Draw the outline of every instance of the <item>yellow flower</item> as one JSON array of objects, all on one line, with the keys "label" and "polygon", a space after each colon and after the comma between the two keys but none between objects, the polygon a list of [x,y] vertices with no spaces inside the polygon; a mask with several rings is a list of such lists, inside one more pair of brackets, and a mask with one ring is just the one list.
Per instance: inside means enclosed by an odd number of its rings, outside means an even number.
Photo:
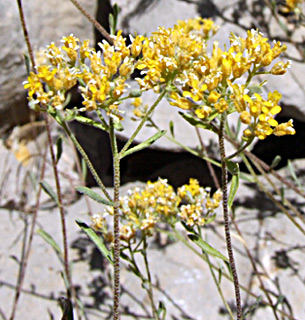
[{"label": "yellow flower", "polygon": [[214,106],[215,109],[218,110],[219,113],[221,113],[225,112],[228,108],[229,106],[227,101],[223,98],[222,98],[218,101],[220,102],[215,103]]},{"label": "yellow flower", "polygon": [[170,94],[170,98],[173,100],[169,102],[171,105],[176,106],[184,110],[191,110],[193,104],[189,99],[182,97],[179,96],[177,92],[173,92]]},{"label": "yellow flower", "polygon": [[240,115],[240,119],[242,123],[247,124],[247,125],[251,123],[251,114],[247,111],[243,111]]},{"label": "yellow flower", "polygon": [[212,110],[212,108],[208,106],[204,105],[197,109],[195,111],[196,116],[200,119],[203,119],[209,116]]},{"label": "yellow flower", "polygon": [[285,3],[286,1],[285,6],[286,4],[286,10],[287,12],[291,12],[291,11],[295,10],[300,3],[304,2],[304,0],[286,0]]},{"label": "yellow flower", "polygon": [[214,90],[212,91],[211,91],[208,97],[208,101],[211,103],[216,103],[220,97],[221,95],[221,94]]},{"label": "yellow flower", "polygon": [[293,127],[293,121],[292,119],[287,122],[288,123],[283,123],[277,126],[276,127],[273,132],[273,134],[277,136],[290,135],[294,135],[296,133],[294,128]]},{"label": "yellow flower", "polygon": [[131,104],[136,108],[140,107],[142,104],[143,103],[142,98],[138,97],[136,98],[135,98],[133,102]]},{"label": "yellow flower", "polygon": [[279,62],[274,65],[271,70],[271,74],[276,75],[282,75],[286,73],[288,67],[289,69],[291,65],[291,61],[287,61],[286,63],[282,62]]},{"label": "yellow flower", "polygon": [[130,36],[132,43],[130,50],[133,57],[133,58],[137,58],[140,54],[142,49],[142,43],[145,38],[144,36],[139,36],[139,35],[135,37],[137,38],[132,38],[134,37]]}]

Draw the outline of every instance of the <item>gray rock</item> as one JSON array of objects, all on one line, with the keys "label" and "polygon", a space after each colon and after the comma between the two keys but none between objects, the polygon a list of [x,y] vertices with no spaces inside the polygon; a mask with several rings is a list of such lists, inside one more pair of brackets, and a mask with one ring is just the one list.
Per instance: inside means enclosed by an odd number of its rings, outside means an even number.
[{"label": "gray rock", "polygon": [[[19,18],[18,10],[16,2],[8,0],[3,0],[0,4],[0,26],[1,30],[0,41],[1,50],[0,55],[0,65],[1,69],[0,80],[0,134],[18,124],[23,124],[29,121],[29,110],[27,106],[26,92],[23,88],[22,83],[27,78],[23,54],[27,52]],[[25,13],[25,17],[31,42],[34,50],[38,50],[52,42],[58,43],[62,37],[72,33],[83,39],[93,39],[93,28],[91,24],[76,8],[69,0],[64,2],[56,0],[47,1],[35,0],[23,3]],[[79,2],[89,11],[91,15],[95,15],[95,2],[83,0]]]},{"label": "gray rock", "polygon": [[[11,135],[4,141],[1,140],[0,149],[0,169],[1,184],[0,199],[0,207],[12,210],[22,210],[26,212],[32,212],[35,206],[37,189],[40,181],[40,177],[44,154],[47,148],[47,163],[45,173],[43,180],[47,182],[55,192],[54,174],[51,164],[51,158],[49,153],[47,135],[43,122],[33,122],[20,127],[15,127]],[[60,176],[63,200],[66,204],[74,201],[77,196],[74,187],[80,184],[79,176],[76,171],[76,153],[71,145],[57,126],[53,126],[52,137],[54,146],[59,137],[63,137],[63,152],[58,164],[58,172]],[[41,203],[42,207],[49,208],[54,206],[54,203],[46,193],[42,192]],[[57,149],[55,145],[54,148],[55,156],[57,153]]]},{"label": "gray rock", "polygon": [[[255,259],[259,271],[261,272],[265,287],[273,293],[272,299],[275,304],[279,295],[283,295],[293,312],[294,319],[303,319],[305,315],[304,304],[304,293],[302,281],[305,275],[303,260],[304,236],[267,198],[249,183],[241,183],[236,200],[236,220],[251,253]],[[165,245],[162,249],[155,242],[149,245],[149,260],[153,283],[159,286],[154,291],[155,302],[162,301],[167,307],[167,318],[188,319],[226,319],[220,313],[223,308],[223,304],[219,296],[207,265],[194,253],[179,242]],[[90,224],[89,212],[96,214],[103,211],[104,206],[90,200],[90,210],[83,196],[80,200],[68,207],[67,220],[68,239],[70,247],[70,258],[73,263],[73,274],[74,284],[78,286],[81,300],[86,306],[88,319],[108,318],[112,305],[112,296],[109,279],[110,266],[105,263],[96,249],[79,230],[74,219],[79,219]],[[23,314],[28,314],[29,319],[37,319],[42,313],[47,320],[49,311],[57,319],[61,318],[56,299],[64,294],[64,285],[60,275],[62,268],[53,250],[39,236],[35,235],[24,287],[17,314],[17,319]],[[23,238],[16,235],[24,233],[25,219],[30,223],[31,216],[2,210],[0,229],[3,240],[0,253],[1,273],[0,309],[9,316],[13,295],[13,287],[16,282],[18,264],[11,256],[19,258]],[[127,264],[122,261],[122,319],[129,319],[131,314],[138,319],[144,318],[150,310],[149,301],[138,279],[128,271]],[[266,299],[244,249],[243,242],[232,227],[232,237],[240,283],[254,293]],[[46,211],[39,211],[37,224],[50,234],[61,247],[60,221],[57,209]],[[220,211],[211,227],[204,228],[204,236],[211,245],[226,255],[222,217]],[[224,295],[229,303],[235,303],[232,283],[222,276],[221,284]],[[253,320],[274,318],[271,309],[260,306],[248,319]],[[293,201],[300,211],[304,210],[304,199],[287,190],[287,198]],[[300,175],[305,164],[301,161],[293,161],[293,165],[302,185],[304,185],[304,177]],[[252,305],[255,300],[242,290],[242,299],[245,306]],[[144,184],[134,183],[122,187],[121,194],[126,194],[129,189]],[[290,174],[283,168],[278,173],[289,179]],[[138,257],[139,268],[143,268],[143,261]],[[217,266],[218,261],[211,259]],[[223,265],[223,273],[227,270]],[[96,187],[93,191],[100,192]],[[284,310],[280,304],[279,310]],[[290,311],[285,307],[285,313]],[[108,189],[111,194],[113,189]]]}]

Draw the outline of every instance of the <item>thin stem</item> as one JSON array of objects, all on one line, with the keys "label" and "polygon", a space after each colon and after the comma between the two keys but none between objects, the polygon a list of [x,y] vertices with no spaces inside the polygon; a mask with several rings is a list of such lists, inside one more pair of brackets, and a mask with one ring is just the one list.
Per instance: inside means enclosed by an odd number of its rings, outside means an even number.
[{"label": "thin stem", "polygon": [[74,144],[76,148],[80,153],[85,162],[98,185],[101,189],[108,200],[112,201],[112,198],[108,192],[106,188],[95,169],[88,156],[85,151],[79,143],[75,136],[71,131],[69,127],[62,117],[59,112],[56,115],[58,116],[60,120],[60,124],[63,128],[71,140]]},{"label": "thin stem", "polygon": [[241,153],[249,146],[250,146],[253,141],[254,138],[253,138],[248,141],[235,152],[229,156],[227,156],[225,160],[228,160],[233,158],[237,156]]},{"label": "thin stem", "polygon": [[[206,262],[207,262],[206,256],[197,251],[173,226],[173,233],[171,232],[165,232],[166,233],[174,236],[178,240],[180,241],[195,254],[199,257]],[[245,292],[252,297],[257,300],[259,296],[250,291],[250,290],[241,284],[240,283],[240,288]],[[292,316],[281,310],[277,310],[280,314],[286,317],[290,320],[298,320]],[[223,271],[223,276],[228,280],[232,282],[232,277],[228,274],[224,272]],[[268,301],[264,300],[261,301],[264,305],[272,307]],[[211,265],[214,270],[219,271],[219,267],[211,263]],[[164,232],[165,231],[163,230],[159,230],[160,232]]]},{"label": "thin stem", "polygon": [[92,23],[95,27],[105,38],[109,43],[109,44],[113,45],[113,40],[108,32],[99,24],[97,20],[92,17],[80,4],[77,0],[71,0],[71,1],[84,16]]},{"label": "thin stem", "polygon": [[[263,161],[257,157],[252,153],[250,151],[244,150],[244,154],[253,161],[252,160],[256,161],[262,168],[268,172],[269,172],[282,183],[286,185],[289,188],[293,190],[298,194],[304,198],[305,198],[305,192],[301,190],[296,186],[281,176],[276,172],[268,165]],[[225,135],[225,139],[231,143],[236,149],[240,148],[240,145],[235,141],[227,135]]]},{"label": "thin stem", "polygon": [[[273,188],[278,195],[281,196],[281,192],[271,180],[268,175],[261,167],[258,163],[252,160],[252,162],[259,171],[265,178],[268,182]],[[291,202],[287,199],[285,198],[283,201],[283,202],[290,210],[294,212],[297,217],[305,224],[305,219],[303,215],[298,211],[296,207],[293,206]]]},{"label": "thin stem", "polygon": [[114,207],[114,213],[113,217],[114,223],[114,287],[113,310],[113,320],[119,320],[120,291],[120,243],[119,210],[120,204],[119,199],[120,177],[120,160],[114,128],[113,120],[110,117],[110,138],[112,150],[113,160],[113,167],[114,173],[113,172],[114,191],[113,197]]},{"label": "thin stem", "polygon": [[[202,155],[197,151],[189,147],[188,147],[181,143],[179,141],[172,137],[167,134],[165,134],[164,137],[171,141],[185,150],[190,153],[212,164],[213,164],[218,167],[221,167],[221,164],[214,160],[205,156],[206,155]],[[152,119],[148,119],[148,120],[154,128],[155,127],[159,132],[160,130],[160,128],[156,125]]]},{"label": "thin stem", "polygon": [[48,116],[46,113],[45,118],[47,130],[47,134],[49,145],[49,150],[51,157],[52,164],[55,181],[58,201],[58,205],[60,213],[61,224],[62,228],[63,239],[64,259],[64,267],[65,271],[70,287],[71,288],[67,288],[67,296],[70,300],[71,296],[71,293],[72,285],[69,265],[68,252],[67,230],[66,228],[65,215],[63,206],[61,188],[59,176],[56,161],[55,155],[53,147],[51,134],[49,120]]},{"label": "thin stem", "polygon": [[236,304],[237,316],[237,320],[242,320],[242,312],[240,290],[238,276],[236,268],[232,245],[231,240],[229,216],[228,201],[228,189],[227,191],[228,183],[228,174],[227,170],[225,150],[224,141],[224,131],[226,119],[226,113],[223,113],[221,117],[221,121],[219,135],[219,143],[221,159],[222,171],[222,183],[223,201],[222,199],[223,207],[224,224],[225,230],[225,235],[229,260],[230,265],[232,273],[235,292]]},{"label": "thin stem", "polygon": [[[42,188],[41,184],[39,184],[36,196],[36,202],[34,210],[33,215],[30,232],[27,248],[23,262],[22,267],[21,265],[20,273],[18,278],[18,282],[14,299],[12,313],[11,312],[10,320],[14,319],[17,308],[18,303],[24,280],[29,257],[31,251],[34,234],[37,218],[38,212],[40,205],[40,197],[42,189]],[[43,160],[41,169],[40,174],[39,180],[42,181],[44,177],[46,165],[46,163],[47,147],[43,156]]]},{"label": "thin stem", "polygon": [[260,182],[258,178],[248,161],[246,157],[241,154],[243,161],[247,167],[247,168],[252,176],[254,177],[256,183],[259,187],[271,200],[288,218],[305,236],[305,231],[302,227],[292,216],[287,210],[282,203],[275,199],[271,192],[268,191],[262,182]]},{"label": "thin stem", "polygon": [[152,286],[151,277],[148,260],[147,257],[147,243],[145,235],[144,238],[143,245],[143,249],[141,252],[143,256],[147,276],[148,288],[147,290],[148,294],[151,304],[153,314],[155,318],[155,319],[159,320],[159,318],[156,307],[155,307],[153,295],[153,290]]},{"label": "thin stem", "polygon": [[255,261],[247,245],[246,240],[245,242],[242,234],[239,228],[237,223],[233,220],[233,223],[235,228],[241,239],[243,239],[242,243],[246,251],[248,257],[250,261],[255,274],[258,278],[261,287],[266,296],[271,307],[276,320],[279,320],[279,318],[276,311],[276,307],[275,307],[269,294],[267,289],[265,288],[264,283],[259,272],[256,267]]},{"label": "thin stem", "polygon": [[218,281],[216,277],[212,266],[208,255],[205,252],[206,260],[207,262],[215,284],[217,288],[219,294],[229,314],[231,320],[234,320],[234,316],[232,311],[224,296]]},{"label": "thin stem", "polygon": [[151,115],[157,106],[166,94],[166,89],[164,89],[145,115],[136,129],[124,146],[120,152],[119,154],[120,158],[124,158],[124,154],[128,148],[134,140],[137,135]]},{"label": "thin stem", "polygon": [[[70,274],[68,258],[68,250],[66,229],[64,213],[63,206],[58,172],[56,164],[55,156],[52,144],[51,131],[49,122],[48,115],[45,115],[44,118],[46,126],[47,135],[52,162],[55,179],[58,200],[58,204],[60,212],[62,228],[63,235],[64,257],[65,271],[69,284],[70,288],[67,288],[67,297],[70,298],[72,289],[73,298],[74,297],[76,301],[76,296],[72,282]],[[36,72],[35,67],[35,62],[32,48],[28,34],[21,0],[17,0],[20,18],[24,35],[25,40],[30,57],[31,62],[33,71]],[[21,286],[23,282],[25,273],[25,269],[24,266],[20,276],[19,283],[20,283],[16,293],[15,301],[12,314],[11,319],[13,319],[20,294]],[[35,221],[33,217],[33,220],[31,233],[34,232],[39,204],[39,199],[36,202],[36,209],[35,207],[36,214]],[[33,235],[30,235],[29,244],[28,249],[26,253],[26,257],[25,266],[26,266],[31,247]],[[45,162],[42,167],[41,176],[43,175]],[[41,189],[39,189],[37,196],[41,197],[40,196]]]},{"label": "thin stem", "polygon": [[24,38],[26,43],[32,66],[32,68],[34,71],[35,73],[35,61],[32,48],[29,37],[26,25],[23,9],[22,2],[21,0],[17,0],[18,7],[20,20],[22,25],[23,35],[24,33]]},{"label": "thin stem", "polygon": [[[213,180],[214,184],[217,189],[220,189],[220,185],[215,171],[213,167],[211,162],[206,160],[206,161],[208,168],[208,169]],[[207,151],[205,145],[203,141],[200,133],[199,128],[195,127],[198,138],[203,152],[203,154],[206,158],[208,156]]]}]

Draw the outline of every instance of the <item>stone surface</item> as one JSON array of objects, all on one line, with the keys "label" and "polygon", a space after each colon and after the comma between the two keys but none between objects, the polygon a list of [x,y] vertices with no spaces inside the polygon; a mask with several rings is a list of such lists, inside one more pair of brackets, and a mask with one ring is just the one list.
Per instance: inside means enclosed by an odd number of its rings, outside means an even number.
[{"label": "stone surface", "polygon": [[[294,319],[304,319],[305,315],[304,301],[305,297],[303,283],[305,272],[303,261],[304,251],[304,236],[278,208],[251,184],[242,182],[236,201],[236,220],[246,243],[257,264],[257,268],[261,272],[265,287],[273,293],[273,302],[280,294],[285,298],[286,306],[280,305],[278,309],[289,313],[288,303],[292,311]],[[149,260],[153,282],[158,285],[159,290],[155,290],[155,300],[164,302],[167,308],[167,319],[227,319],[227,315],[222,315],[222,302],[214,284],[207,264],[181,243],[170,243],[162,248],[154,241],[149,248]],[[112,304],[109,275],[110,269],[94,247],[80,231],[75,223],[76,218],[90,223],[88,212],[95,214],[103,210],[103,206],[89,200],[90,208],[83,197],[67,208],[68,212],[66,216],[74,283],[77,287],[89,319],[108,318]],[[53,250],[36,233],[35,235],[24,287],[21,297],[16,319],[27,313],[29,319],[47,319],[51,313],[55,319],[60,319],[60,311],[56,299],[64,294],[64,285],[60,275],[62,268]],[[32,216],[15,211],[1,210],[1,220],[0,229],[3,241],[0,250],[0,279],[2,287],[0,293],[0,308],[7,317],[10,313],[18,269],[18,262],[21,253],[23,233],[29,228]],[[150,308],[148,299],[138,279],[127,270],[125,262],[122,262],[122,319],[145,319]],[[266,300],[264,294],[259,288],[259,282],[253,271],[240,238],[233,227],[232,236],[240,282],[245,287]],[[39,211],[37,228],[44,228],[56,241],[61,246],[62,240],[59,215],[56,209]],[[213,228],[204,228],[204,235],[210,244],[225,254],[224,236],[221,213],[213,223]],[[274,318],[271,310],[260,305],[258,309],[246,319],[253,320]],[[223,275],[221,283],[224,294],[230,304],[234,302],[232,285]],[[305,202],[303,198],[287,190],[286,195],[304,215]],[[301,184],[305,183],[303,174],[304,160],[292,163]],[[242,297],[245,307],[253,304],[255,299],[243,292]],[[127,190],[135,186],[144,185],[137,183],[122,186],[122,194],[126,194]],[[289,179],[290,174],[285,168],[278,172]],[[139,259],[139,266],[143,268],[143,262]],[[224,266],[223,273],[228,270]]]},{"label": "stone surface", "polygon": [[[44,176],[42,180],[47,182],[55,191],[54,173],[51,164],[51,158],[49,153],[47,135],[43,122],[33,122],[20,127],[15,127],[10,136],[4,141],[0,140],[0,184],[1,188],[0,195],[0,207],[15,210],[21,209],[26,212],[32,212],[36,202],[36,197],[37,187],[41,178],[41,171],[44,155],[47,150],[46,167]],[[53,147],[56,157],[57,151],[56,143],[61,136],[63,139],[62,146],[63,150],[62,155],[58,163],[58,171],[60,179],[64,202],[69,203],[77,197],[74,187],[80,184],[80,180],[76,170],[76,153],[73,148],[56,125],[53,122],[52,131]],[[41,199],[41,205],[46,208],[55,206],[47,194],[43,192]]]},{"label": "stone surface", "polygon": [[[242,36],[246,35],[246,29],[258,28],[270,39],[280,39],[284,43],[288,44],[288,49],[286,59],[294,59],[292,66],[284,76],[262,76],[256,78],[260,82],[267,79],[268,83],[264,88],[266,96],[269,91],[277,90],[282,93],[283,116],[305,122],[305,111],[304,107],[305,93],[304,84],[305,67],[304,58],[300,54],[302,38],[300,34],[304,33],[304,27],[297,28],[292,34],[292,39],[298,44],[298,48],[290,43],[285,33],[271,16],[270,11],[263,2],[249,0],[243,3],[230,0],[226,2],[220,1],[189,1],[167,0],[151,1],[140,0],[136,1],[116,1],[121,10],[119,16],[119,27],[126,33],[151,34],[158,26],[171,27],[178,20],[188,19],[199,15],[203,17],[212,17],[221,29],[212,39],[219,41],[220,47],[229,43],[228,38],[230,31]],[[188,147],[195,148],[200,144],[196,133],[178,114],[179,109],[171,107],[165,99],[157,108],[153,117],[155,123],[162,129],[168,130],[170,119],[174,122],[178,141]],[[123,139],[129,137],[136,127],[136,123],[130,120],[133,107],[126,103],[122,105],[126,113],[124,124],[125,129],[122,135]],[[201,130],[204,141],[207,146],[211,156],[218,157],[218,151],[212,147],[216,140],[215,135],[205,130]],[[176,144],[164,137],[155,143],[152,147],[176,151],[182,149]],[[155,134],[155,129],[146,127],[140,133],[137,138],[138,143]],[[143,95],[143,101],[151,105],[158,95],[152,92],[148,92]],[[233,147],[227,144],[227,154],[234,152]],[[293,26],[288,23],[283,16],[279,18],[293,30]],[[232,123],[236,123],[237,116],[233,119]]]},{"label": "stone surface", "polygon": [[[27,105],[26,93],[22,86],[22,82],[26,79],[26,71],[23,54],[27,52],[19,18],[18,10],[16,1],[4,0],[0,2],[0,45],[1,49],[0,56],[0,65],[1,69],[0,80],[0,134],[18,124],[23,124],[29,121],[29,112]],[[47,1],[36,0],[32,1],[27,1],[23,3],[25,15],[29,35],[34,51],[53,42],[59,42],[62,36],[68,35],[72,33],[83,39],[93,39],[93,28],[91,24],[76,8],[70,1],[63,1],[53,0]],[[95,13],[95,1],[82,0],[80,2],[93,17]]]}]

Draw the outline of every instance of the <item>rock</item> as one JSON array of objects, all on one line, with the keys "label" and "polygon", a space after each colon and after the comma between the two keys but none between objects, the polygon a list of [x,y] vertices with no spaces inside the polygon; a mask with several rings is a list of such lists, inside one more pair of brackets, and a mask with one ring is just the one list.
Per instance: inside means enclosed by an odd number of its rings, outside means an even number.
[{"label": "rock", "polygon": [[[3,0],[0,5],[0,27],[2,31],[0,37],[0,47],[1,45],[0,62],[1,71],[0,80],[0,134],[18,124],[23,124],[29,121],[30,114],[27,105],[26,93],[21,83],[27,79],[26,70],[23,55],[27,51],[19,19],[18,9],[15,1]],[[34,50],[38,50],[42,47],[54,42],[58,43],[63,36],[68,35],[72,33],[82,39],[93,39],[93,28],[91,24],[76,8],[70,1],[63,2],[58,0],[45,1],[37,0],[24,2],[23,4],[29,36]],[[93,17],[95,13],[95,2],[86,0],[79,1]]]},{"label": "rock", "polygon": [[[44,122],[33,122],[20,127],[15,127],[10,136],[4,141],[1,140],[0,149],[1,159],[0,157],[1,167],[0,165],[1,187],[0,207],[12,210],[21,210],[25,212],[33,212],[36,204],[36,194],[41,177],[40,177],[44,154],[47,147],[47,163],[43,180],[47,182],[55,192],[54,174],[51,163],[51,159],[48,147],[47,133],[44,126]],[[72,147],[58,127],[53,126],[52,135],[54,146],[60,136],[62,139],[62,154],[58,164],[58,170],[63,198],[63,202],[67,204],[73,201],[78,197],[75,190],[75,186],[81,185],[80,179],[76,169],[76,153]],[[41,206],[47,209],[56,205],[45,192],[42,192],[41,201]],[[58,152],[56,146],[54,148],[55,156]]]},{"label": "rock", "polygon": [[[263,279],[265,287],[272,292],[273,304],[282,294],[289,305],[295,319],[303,319],[305,315],[303,304],[304,294],[302,280],[305,275],[303,260],[303,242],[304,236],[279,209],[251,184],[242,182],[236,200],[236,220]],[[224,308],[211,276],[208,266],[199,256],[179,242],[172,242],[161,248],[157,243],[149,243],[148,254],[152,280],[159,289],[154,289],[154,298],[156,302],[161,301],[167,306],[167,318],[185,319],[221,319],[224,315]],[[76,218],[90,224],[89,212],[96,214],[103,211],[104,206],[90,200],[90,210],[83,197],[67,208],[66,218],[70,251],[70,259],[73,263],[73,279],[89,319],[107,318],[111,313],[112,303],[112,293],[109,276],[111,269],[94,246],[79,229],[75,222]],[[64,284],[60,276],[62,267],[51,247],[37,235],[35,235],[24,287],[18,309],[17,318],[25,313],[36,319],[42,314],[51,313],[55,319],[60,319],[60,311],[56,299],[65,294]],[[13,287],[16,283],[18,264],[10,256],[20,257],[22,237],[15,240],[15,236],[24,230],[25,221],[20,218],[18,212],[10,212],[2,210],[1,215],[6,223],[0,224],[0,230],[3,240],[0,253],[0,260],[2,267],[0,279],[2,285],[0,307],[8,317],[10,311],[13,295]],[[122,260],[122,290],[121,303],[123,320],[129,319],[131,314],[140,319],[147,315],[146,310],[150,311],[149,300],[138,279],[128,270],[126,262]],[[267,300],[255,275],[240,239],[232,227],[232,237],[240,283],[251,291]],[[46,211],[40,211],[38,215],[39,226],[49,233],[61,247],[62,240],[60,232],[60,221],[57,208]],[[205,237],[210,245],[226,255],[222,217],[220,211],[211,226],[203,229]],[[252,320],[273,319],[272,310],[260,304],[251,315]],[[221,286],[225,297],[229,304],[234,303],[233,285],[222,275]],[[304,199],[288,190],[286,194],[301,211],[304,207]],[[304,160],[292,162],[296,172],[300,179],[300,183],[304,185],[304,178],[301,174]],[[243,307],[249,307],[254,303],[255,299],[242,291]],[[130,188],[144,186],[140,183],[133,183],[122,186],[121,195],[126,194]],[[217,266],[222,264],[223,274],[228,271],[218,259],[210,259]],[[285,168],[277,172],[287,178],[291,175]],[[20,215],[30,223],[31,215]],[[140,268],[144,266],[139,255],[138,263]],[[97,187],[93,191],[101,193]],[[111,194],[113,189],[107,189]]]}]

